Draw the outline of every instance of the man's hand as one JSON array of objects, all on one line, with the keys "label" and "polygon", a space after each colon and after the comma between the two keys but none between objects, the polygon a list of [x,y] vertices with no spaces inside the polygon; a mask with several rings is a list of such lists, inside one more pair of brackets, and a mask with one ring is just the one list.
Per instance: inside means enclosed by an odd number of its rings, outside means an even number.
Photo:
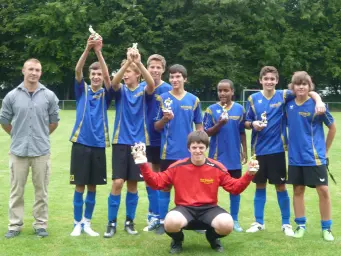
[{"label": "man's hand", "polygon": [[94,44],[93,48],[95,52],[100,52],[102,50],[103,44],[102,37],[98,38],[100,39],[95,40],[95,46]]},{"label": "man's hand", "polygon": [[322,115],[326,112],[326,108],[325,104],[321,101],[317,102],[316,101],[315,110],[316,114],[318,115]]},{"label": "man's hand", "polygon": [[133,51],[135,51],[131,48],[128,48],[127,53],[127,61],[130,63],[134,62],[133,61]]},{"label": "man's hand", "polygon": [[228,121],[230,119],[222,118],[222,117],[221,115],[218,121],[219,124],[221,125],[225,125]]},{"label": "man's hand", "polygon": [[135,145],[133,146],[131,146],[131,153],[134,159],[135,163],[136,164],[140,164],[147,163],[146,151],[146,147],[145,144],[140,142],[141,143],[135,143]]},{"label": "man's hand", "polygon": [[167,122],[173,119],[174,118],[174,114],[172,110],[167,110],[163,111],[163,116],[162,120],[163,119]]},{"label": "man's hand", "polygon": [[132,49],[132,58],[133,62],[137,65],[141,63],[141,56],[138,49]]},{"label": "man's hand", "polygon": [[92,35],[88,38],[87,43],[86,50],[90,51],[96,44],[96,40],[94,40]]},{"label": "man's hand", "polygon": [[251,174],[252,176],[256,174],[259,169],[259,164],[258,162],[255,158],[255,156],[253,156],[250,161],[249,164],[248,172],[250,176]]},{"label": "man's hand", "polygon": [[263,126],[265,125],[260,121],[256,120],[257,121],[253,121],[252,124],[253,128],[257,131],[261,131],[267,126]]}]

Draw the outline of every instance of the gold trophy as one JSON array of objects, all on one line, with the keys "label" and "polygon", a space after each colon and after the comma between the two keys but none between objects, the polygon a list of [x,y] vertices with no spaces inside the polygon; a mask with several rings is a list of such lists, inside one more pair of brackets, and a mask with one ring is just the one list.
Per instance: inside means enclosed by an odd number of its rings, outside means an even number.
[{"label": "gold trophy", "polygon": [[223,110],[223,114],[222,112],[221,119],[224,120],[228,120],[229,118],[228,112],[226,104],[224,104],[222,108]]},{"label": "gold trophy", "polygon": [[134,159],[136,165],[137,164],[147,163],[146,150],[146,145],[144,143],[140,142],[141,143],[135,143],[135,145],[130,147],[132,151],[131,153]]},{"label": "gold trophy", "polygon": [[261,121],[260,122],[261,126],[266,127],[267,127],[267,123],[268,123],[266,115],[266,111],[264,111],[261,115]]},{"label": "gold trophy", "polygon": [[169,98],[167,98],[164,102],[164,107],[162,111],[165,113],[169,113],[172,112],[171,106],[172,102],[173,101]]},{"label": "gold trophy", "polygon": [[138,43],[133,43],[132,49],[137,50]]},{"label": "gold trophy", "polygon": [[93,37],[93,40],[99,40],[100,39],[100,35],[93,29],[91,25],[89,27],[89,31]]}]

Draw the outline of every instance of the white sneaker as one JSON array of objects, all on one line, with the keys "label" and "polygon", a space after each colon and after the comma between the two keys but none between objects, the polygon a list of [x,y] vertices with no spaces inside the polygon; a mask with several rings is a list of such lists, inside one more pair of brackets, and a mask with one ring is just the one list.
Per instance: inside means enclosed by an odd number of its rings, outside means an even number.
[{"label": "white sneaker", "polygon": [[90,236],[94,237],[99,236],[99,233],[96,232],[92,230],[91,226],[91,222],[89,221],[84,221],[84,224],[83,231]]},{"label": "white sneaker", "polygon": [[76,224],[75,224],[74,228],[71,234],[69,235],[74,236],[80,236],[82,231],[82,229],[81,222],[80,222]]},{"label": "white sneaker", "polygon": [[295,236],[294,235],[294,232],[291,225],[287,224],[283,224],[285,225],[282,225],[282,229],[285,235],[291,237]]},{"label": "white sneaker", "polygon": [[252,223],[250,228],[246,230],[246,233],[254,233],[265,229],[265,225],[263,223],[263,225],[257,222],[253,222],[255,223]]}]

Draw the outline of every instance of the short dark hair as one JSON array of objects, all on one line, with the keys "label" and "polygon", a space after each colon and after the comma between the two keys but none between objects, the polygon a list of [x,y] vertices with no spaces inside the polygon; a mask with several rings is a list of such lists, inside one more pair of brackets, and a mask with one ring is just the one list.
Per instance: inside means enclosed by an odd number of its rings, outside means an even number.
[{"label": "short dark hair", "polygon": [[96,62],[92,63],[89,67],[89,72],[91,72],[91,70],[97,70],[101,69],[100,63],[99,62]]},{"label": "short dark hair", "polygon": [[199,131],[194,131],[189,134],[187,140],[187,146],[189,149],[191,144],[196,142],[197,143],[201,143],[205,144],[206,148],[208,148],[209,142],[209,138],[206,132],[197,130]]},{"label": "short dark hair", "polygon": [[278,81],[279,79],[279,73],[277,69],[275,67],[271,66],[265,66],[261,69],[259,77],[260,81],[264,75],[265,76],[267,73],[271,73],[275,75]]},{"label": "short dark hair", "polygon": [[229,79],[224,79],[220,81],[219,82],[217,86],[222,83],[228,83],[230,86],[232,90],[234,90],[234,86],[233,82]]},{"label": "short dark hair", "polygon": [[183,78],[187,78],[187,72],[186,68],[182,65],[178,64],[176,64],[172,65],[169,69],[169,74],[180,73],[182,74]]}]

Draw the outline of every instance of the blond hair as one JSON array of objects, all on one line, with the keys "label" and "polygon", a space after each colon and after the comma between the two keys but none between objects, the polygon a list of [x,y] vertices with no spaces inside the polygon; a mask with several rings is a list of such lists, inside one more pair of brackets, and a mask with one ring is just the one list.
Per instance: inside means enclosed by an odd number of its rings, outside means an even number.
[{"label": "blond hair", "polygon": [[305,71],[296,71],[293,75],[291,81],[291,82],[288,86],[289,89],[293,91],[294,85],[300,85],[304,83],[307,83],[309,86],[309,91],[313,91],[315,87],[314,83],[313,83],[311,78],[309,74]]}]

